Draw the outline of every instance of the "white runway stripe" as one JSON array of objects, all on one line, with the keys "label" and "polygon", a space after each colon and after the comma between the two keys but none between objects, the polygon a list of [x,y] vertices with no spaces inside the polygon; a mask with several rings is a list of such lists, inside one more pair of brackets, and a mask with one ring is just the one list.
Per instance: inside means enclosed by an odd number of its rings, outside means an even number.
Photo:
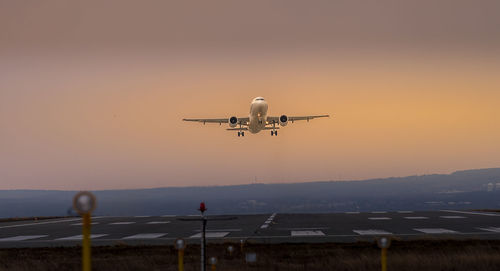
[{"label": "white runway stripe", "polygon": [[415,228],[413,230],[428,234],[449,234],[458,233],[457,231],[449,230],[450,229],[438,228]]},{"label": "white runway stripe", "polygon": [[415,216],[413,217],[404,217],[405,219],[414,220],[419,220],[428,219],[428,217]]},{"label": "white runway stripe", "polygon": [[37,239],[49,236],[47,235],[26,235],[22,236],[17,236],[4,238],[0,238],[0,242],[18,241],[23,241],[28,240]]},{"label": "white runway stripe", "polygon": [[486,228],[477,228],[477,229],[485,231],[494,232],[500,233],[500,227],[488,227]]},{"label": "white runway stripe", "polygon": [[109,225],[125,225],[134,224],[137,222],[112,222],[114,223],[109,223]]},{"label": "white runway stripe", "polygon": [[[56,239],[57,240],[82,240],[83,238],[83,236],[81,235],[74,235],[76,236],[72,236]],[[102,237],[109,235],[107,234],[91,234],[91,239],[94,239]]]},{"label": "white runway stripe", "polygon": [[154,239],[162,237],[168,234],[166,233],[141,233],[143,234],[138,234],[130,236],[125,237],[122,239]]},{"label": "white runway stripe", "polygon": [[367,219],[374,220],[391,220],[391,218],[387,217],[370,217]]},{"label": "white runway stripe", "polygon": [[446,210],[441,210],[439,211],[446,212],[456,213],[465,214],[479,215],[488,216],[500,216],[500,214],[492,213],[474,212],[464,211]]},{"label": "white runway stripe", "polygon": [[[231,232],[207,232],[206,234],[206,238],[221,238],[226,236]],[[201,238],[201,233],[197,233],[197,234],[191,236],[188,238]]]},{"label": "white runway stripe", "polygon": [[291,236],[324,236],[325,234],[321,231],[317,230],[319,231],[291,231]]},{"label": "white runway stripe", "polygon": [[451,219],[463,219],[468,217],[460,216],[440,216],[440,218]]},{"label": "white runway stripe", "polygon": [[366,230],[354,230],[352,231],[360,235],[390,235],[393,233],[382,230],[374,229],[370,229]]},{"label": "white runway stripe", "polygon": [[78,218],[74,219],[68,219],[51,221],[41,222],[32,223],[22,224],[9,225],[5,226],[0,226],[0,229],[7,228],[22,227],[29,226],[33,226],[49,224],[60,223],[76,221],[80,221],[81,219],[82,218]]},{"label": "white runway stripe", "polygon": [[269,225],[267,224],[265,224],[260,227],[261,229],[265,229],[269,227]]},{"label": "white runway stripe", "polygon": [[147,224],[167,224],[171,222],[169,221],[152,221],[150,222],[145,223]]}]

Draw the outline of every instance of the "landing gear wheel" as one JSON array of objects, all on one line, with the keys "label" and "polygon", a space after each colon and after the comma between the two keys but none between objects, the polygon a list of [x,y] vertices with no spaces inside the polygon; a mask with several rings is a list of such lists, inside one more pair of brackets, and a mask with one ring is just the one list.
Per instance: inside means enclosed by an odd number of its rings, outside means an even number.
[{"label": "landing gear wheel", "polygon": [[274,131],[271,131],[271,136],[274,136]]},{"label": "landing gear wheel", "polygon": [[244,137],[245,134],[243,133],[245,132],[241,132],[242,137]]},{"label": "landing gear wheel", "polygon": [[276,137],[278,135],[278,131],[276,131],[274,133]]},{"label": "landing gear wheel", "polygon": [[241,135],[240,131],[239,133],[238,131],[238,137],[242,136]]}]

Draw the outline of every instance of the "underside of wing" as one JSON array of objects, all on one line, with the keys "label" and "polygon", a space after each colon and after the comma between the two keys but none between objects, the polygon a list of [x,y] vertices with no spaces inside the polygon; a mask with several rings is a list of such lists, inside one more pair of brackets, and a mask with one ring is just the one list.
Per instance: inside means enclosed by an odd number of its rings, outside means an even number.
[{"label": "underside of wing", "polygon": [[[183,119],[183,121],[198,122],[205,124],[208,123],[219,123],[217,124],[229,123],[229,118],[216,118],[212,119]],[[240,125],[240,124],[245,126],[248,125],[249,119],[248,117],[243,117],[245,118],[237,118],[237,124]]]},{"label": "underside of wing", "polygon": [[292,122],[292,123],[296,121],[306,120],[308,121],[313,119],[320,118],[331,117],[328,115],[320,115],[300,116],[289,116],[283,115],[280,117],[271,116],[267,117],[267,119],[268,123],[272,124],[273,123],[278,123],[280,122],[280,118],[282,118],[281,122],[282,121],[288,122]]}]

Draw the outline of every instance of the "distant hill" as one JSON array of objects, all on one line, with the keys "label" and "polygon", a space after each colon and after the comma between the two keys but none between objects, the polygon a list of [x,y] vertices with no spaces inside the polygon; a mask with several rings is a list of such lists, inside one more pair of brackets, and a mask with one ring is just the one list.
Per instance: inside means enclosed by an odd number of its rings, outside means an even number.
[{"label": "distant hill", "polygon": [[[96,215],[154,215],[177,214],[194,214],[200,201],[206,201],[210,214],[292,212],[332,212],[388,210],[423,210],[451,208],[455,209],[500,208],[500,168],[459,171],[449,174],[439,174],[353,181],[333,181],[283,184],[255,184],[230,186],[178,187],[129,190],[112,190],[94,191],[99,203]],[[66,215],[71,208],[71,200],[76,191],[34,190],[0,190],[0,217],[49,216]]]}]

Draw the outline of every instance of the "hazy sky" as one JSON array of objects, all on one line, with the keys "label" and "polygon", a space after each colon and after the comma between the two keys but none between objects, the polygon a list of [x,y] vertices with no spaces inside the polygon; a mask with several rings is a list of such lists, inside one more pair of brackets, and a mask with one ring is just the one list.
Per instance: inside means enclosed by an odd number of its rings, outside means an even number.
[{"label": "hazy sky", "polygon": [[[272,183],[329,180],[340,180],[450,172],[454,170],[500,166],[500,2],[496,1],[203,1],[178,4],[165,1],[104,1],[76,3],[72,1],[0,1],[0,189],[94,189],[237,184],[260,182]],[[219,126],[181,122],[183,117],[214,117],[247,116],[252,98],[262,95],[268,101],[270,115],[332,114],[333,118],[290,124],[275,137],[266,132],[241,138]]]}]

